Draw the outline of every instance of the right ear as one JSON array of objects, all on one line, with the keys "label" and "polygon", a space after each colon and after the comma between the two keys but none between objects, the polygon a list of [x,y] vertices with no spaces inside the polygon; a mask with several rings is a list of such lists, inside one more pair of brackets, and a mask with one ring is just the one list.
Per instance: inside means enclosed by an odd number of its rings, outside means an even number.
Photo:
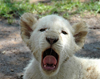
[{"label": "right ear", "polygon": [[20,21],[21,31],[21,36],[23,40],[28,46],[30,49],[30,39],[29,41],[31,34],[31,32],[33,32],[35,28],[34,24],[38,21],[37,20],[33,14],[31,13],[25,13],[20,17]]},{"label": "right ear", "polygon": [[75,41],[78,46],[83,47],[87,33],[88,33],[88,27],[86,23],[82,21],[83,22],[76,23],[78,24],[73,25],[74,32],[73,36],[74,34]]}]

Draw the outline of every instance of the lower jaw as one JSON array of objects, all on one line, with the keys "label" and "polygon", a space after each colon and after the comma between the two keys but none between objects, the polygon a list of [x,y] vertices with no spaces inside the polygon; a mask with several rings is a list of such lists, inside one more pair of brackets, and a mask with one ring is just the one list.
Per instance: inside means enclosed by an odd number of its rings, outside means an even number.
[{"label": "lower jaw", "polygon": [[43,68],[43,74],[46,76],[51,77],[57,74],[57,70],[49,70],[51,71],[45,70]]},{"label": "lower jaw", "polygon": [[50,71],[54,71],[58,68],[57,67],[53,69],[54,68],[49,68],[47,69],[42,66],[42,69],[45,71],[52,72]]}]

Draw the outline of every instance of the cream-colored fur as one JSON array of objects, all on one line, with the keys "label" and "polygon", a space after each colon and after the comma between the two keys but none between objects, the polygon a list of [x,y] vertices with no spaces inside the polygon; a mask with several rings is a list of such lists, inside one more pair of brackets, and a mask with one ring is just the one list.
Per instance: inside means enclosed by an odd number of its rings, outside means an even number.
[{"label": "cream-colored fur", "polygon": [[[21,16],[20,24],[21,28],[21,36],[23,40],[27,45],[30,49],[32,51],[33,57],[30,63],[25,69],[24,76],[23,78],[26,79],[100,79],[100,60],[98,59],[97,59],[79,58],[75,56],[74,57],[74,53],[80,49],[81,49],[84,44],[85,38],[87,34],[88,29],[86,24],[84,23],[86,22],[80,22],[76,24],[73,26],[71,26],[69,22],[65,19],[59,16],[55,15],[49,15],[44,17],[37,20],[34,16],[34,15],[30,13],[26,13]],[[42,53],[47,49],[50,48],[50,47],[56,51],[56,52],[59,56],[59,61],[57,69],[53,71],[48,71],[44,70],[41,66]],[[57,38],[58,40],[56,43],[52,44],[52,46],[47,42],[46,38],[53,38],[53,39]]]}]

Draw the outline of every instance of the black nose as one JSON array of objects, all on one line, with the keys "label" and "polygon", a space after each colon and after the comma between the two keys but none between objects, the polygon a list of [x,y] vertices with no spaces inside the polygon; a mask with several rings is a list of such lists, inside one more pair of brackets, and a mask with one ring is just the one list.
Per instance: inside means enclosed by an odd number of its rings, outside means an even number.
[{"label": "black nose", "polygon": [[57,42],[58,40],[58,38],[46,38],[47,42],[52,45],[53,44]]}]

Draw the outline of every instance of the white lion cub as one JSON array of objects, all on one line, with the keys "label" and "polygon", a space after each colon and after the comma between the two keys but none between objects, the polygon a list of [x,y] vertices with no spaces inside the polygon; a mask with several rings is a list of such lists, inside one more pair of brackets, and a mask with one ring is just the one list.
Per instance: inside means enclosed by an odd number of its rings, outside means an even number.
[{"label": "white lion cub", "polygon": [[69,22],[65,19],[59,16],[55,15],[49,15],[44,17],[37,20],[32,13],[26,13],[22,15],[20,19],[21,32],[21,36],[23,40],[31,50],[34,57],[33,58],[29,65],[27,66],[25,70],[23,79],[100,79],[100,60],[96,59],[93,59],[79,58],[75,56],[74,57],[74,53],[80,49],[81,49],[84,44],[85,38],[87,34],[88,29],[86,24],[83,22],[78,23],[73,26],[71,26]]}]

